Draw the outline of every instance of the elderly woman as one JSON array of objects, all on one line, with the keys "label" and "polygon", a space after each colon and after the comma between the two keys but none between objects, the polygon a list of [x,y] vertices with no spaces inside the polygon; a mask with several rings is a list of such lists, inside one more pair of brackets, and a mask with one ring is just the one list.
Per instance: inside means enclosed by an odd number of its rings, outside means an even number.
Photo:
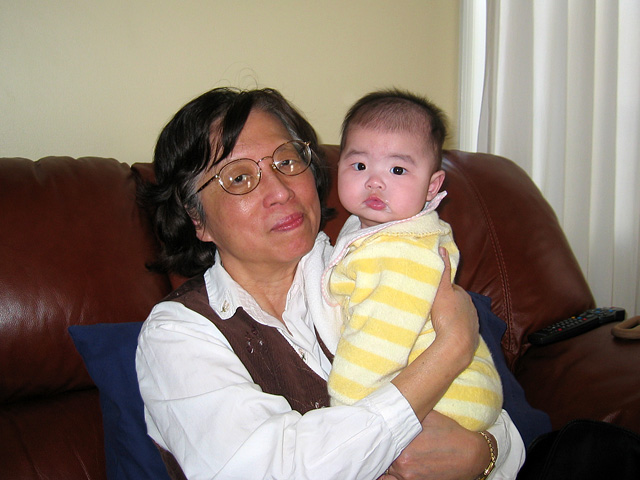
[{"label": "elderly woman", "polygon": [[313,306],[321,284],[306,273],[329,252],[330,244],[320,228],[327,215],[328,174],[312,127],[276,90],[244,91],[222,88],[205,93],[182,108],[160,134],[155,154],[156,184],[147,192],[164,249],[157,267],[193,278],[152,310],[140,334],[136,363],[149,434],[158,445],[174,455],[187,479],[213,478],[374,479],[384,474],[391,478],[484,478],[496,464],[491,478],[514,478],[523,458],[523,445],[506,412],[484,436],[466,430],[431,409],[451,383],[470,362],[478,340],[477,316],[469,299],[459,288],[443,284],[434,308],[436,343],[385,387],[352,406],[327,407],[326,379],[330,370],[333,325],[314,314]]}]

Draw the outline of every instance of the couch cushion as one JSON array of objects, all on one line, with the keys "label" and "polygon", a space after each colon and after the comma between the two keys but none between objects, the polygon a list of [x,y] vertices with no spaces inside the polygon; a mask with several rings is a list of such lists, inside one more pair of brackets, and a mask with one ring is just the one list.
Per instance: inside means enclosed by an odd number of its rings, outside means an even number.
[{"label": "couch cushion", "polygon": [[68,329],[78,350],[82,356],[90,375],[99,389],[104,429],[104,438],[107,475],[110,480],[121,479],[169,479],[159,452],[146,432],[142,399],[139,391],[135,368],[135,353],[142,322],[115,324],[100,324],[84,326],[72,326]]},{"label": "couch cushion", "polygon": [[12,480],[40,480],[47,479],[56,480],[71,479],[106,480],[102,423],[97,389],[93,387],[87,390],[72,392],[0,406],[0,478]]}]

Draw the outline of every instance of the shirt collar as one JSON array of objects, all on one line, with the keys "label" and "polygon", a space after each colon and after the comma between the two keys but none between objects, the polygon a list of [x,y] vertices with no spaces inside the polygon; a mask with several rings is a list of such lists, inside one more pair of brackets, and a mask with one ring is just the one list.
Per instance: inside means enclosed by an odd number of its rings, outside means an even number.
[{"label": "shirt collar", "polygon": [[210,305],[219,317],[225,320],[234,315],[241,303],[238,297],[240,287],[230,276],[223,267],[217,250],[215,256],[215,263],[209,268],[205,274],[205,282]]}]

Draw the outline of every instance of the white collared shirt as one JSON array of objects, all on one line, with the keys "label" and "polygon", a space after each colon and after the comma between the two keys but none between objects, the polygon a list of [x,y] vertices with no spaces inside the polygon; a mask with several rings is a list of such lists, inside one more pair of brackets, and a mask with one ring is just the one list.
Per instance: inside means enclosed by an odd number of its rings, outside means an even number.
[{"label": "white collared shirt", "polygon": [[[303,479],[376,479],[422,429],[407,401],[393,385],[389,384],[353,406],[324,408],[301,415],[292,409],[283,397],[266,394],[255,384],[226,339],[210,321],[176,302],[162,302],[153,309],[142,329],[136,354],[136,365],[141,392],[145,403],[145,417],[149,434],[158,444],[172,452],[189,479],[249,479],[280,478]],[[330,364],[319,345],[303,291],[306,276],[299,266],[289,293],[283,319],[287,327],[260,309],[254,299],[232,279],[218,261],[204,274],[210,305],[222,319],[229,319],[240,305],[258,322],[278,329],[308,365],[325,380],[328,376]],[[514,479],[525,456],[521,438],[505,411],[490,431],[499,442],[498,464],[490,479]],[[317,241],[315,251],[322,247]]]}]

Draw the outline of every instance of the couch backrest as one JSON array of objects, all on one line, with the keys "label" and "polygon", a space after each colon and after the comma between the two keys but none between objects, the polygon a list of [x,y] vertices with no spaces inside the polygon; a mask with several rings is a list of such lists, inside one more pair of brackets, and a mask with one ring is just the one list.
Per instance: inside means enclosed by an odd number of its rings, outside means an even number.
[{"label": "couch backrest", "polygon": [[[510,160],[492,155],[447,150],[443,164],[446,178],[443,188],[449,193],[438,210],[442,218],[451,224],[456,242],[461,250],[461,261],[456,282],[467,289],[491,297],[493,311],[508,324],[502,344],[508,362],[512,367],[516,360],[529,346],[526,338],[528,334],[553,322],[581,312],[593,306],[593,297],[554,213],[535,185],[523,170]],[[325,230],[334,239],[347,215],[340,205],[334,188],[330,204],[340,212],[338,218],[328,224]],[[330,162],[335,167],[339,153],[337,147],[328,147],[326,151]]]},{"label": "couch backrest", "polygon": [[141,215],[136,203],[136,176],[129,166],[112,159],[52,157],[34,161],[18,158],[0,159],[0,401],[7,402],[29,397],[88,387],[92,384],[67,332],[67,327],[76,324],[109,323],[144,320],[152,306],[170,290],[167,276],[149,273],[144,264],[154,258],[157,247],[146,218]]},{"label": "couch backrest", "polygon": [[[52,157],[33,162],[25,159],[0,159],[0,402],[88,387],[92,384],[68,334],[67,327],[76,324],[108,323],[144,320],[152,306],[171,290],[169,277],[151,273],[144,266],[156,256],[157,245],[149,227],[148,220],[137,206],[135,194],[138,181],[152,177],[151,164],[140,164],[132,168],[113,159]],[[511,161],[496,156],[449,151],[443,166],[448,174],[444,188],[450,193],[438,211],[451,224],[462,255],[457,282],[464,287],[492,298],[494,310],[508,325],[502,346],[511,365],[527,349],[526,334],[555,321],[593,306],[591,293],[552,210],[525,173]],[[341,213],[324,228],[334,239],[347,214],[340,206],[334,187],[330,202]],[[338,149],[334,146],[324,146],[332,166],[337,163]],[[174,287],[181,279],[172,279]]]}]

